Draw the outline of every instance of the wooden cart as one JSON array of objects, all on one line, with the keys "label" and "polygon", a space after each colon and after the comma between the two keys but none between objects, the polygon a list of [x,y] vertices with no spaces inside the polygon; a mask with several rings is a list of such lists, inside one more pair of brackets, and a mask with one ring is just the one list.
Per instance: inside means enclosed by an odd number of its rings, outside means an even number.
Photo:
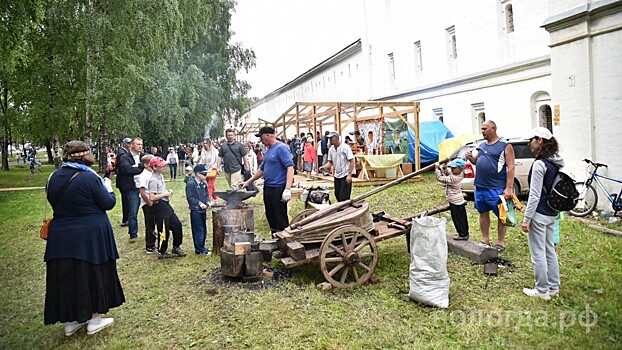
[{"label": "wooden cart", "polygon": [[[431,165],[418,171],[397,179],[351,200],[334,204],[322,210],[306,209],[292,219],[290,226],[277,234],[279,249],[288,256],[280,259],[286,267],[290,268],[318,260],[323,274],[327,282],[336,287],[351,288],[366,283],[373,274],[378,261],[378,252],[377,243],[390,238],[406,235],[408,241],[413,218],[437,213],[450,209],[447,204],[431,210],[404,218],[397,218],[382,212],[372,214],[369,210],[369,204],[364,199],[431,169],[435,166]],[[441,163],[449,161],[445,159]]]}]

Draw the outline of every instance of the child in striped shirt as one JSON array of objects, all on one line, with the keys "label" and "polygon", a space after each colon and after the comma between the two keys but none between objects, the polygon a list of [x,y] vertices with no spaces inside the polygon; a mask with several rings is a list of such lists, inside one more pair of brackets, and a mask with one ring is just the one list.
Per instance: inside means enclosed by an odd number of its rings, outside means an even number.
[{"label": "child in striped shirt", "polygon": [[465,166],[465,161],[460,158],[457,158],[449,163],[449,171],[446,175],[441,172],[440,165],[436,162],[435,171],[436,177],[438,181],[445,185],[446,198],[450,206],[451,217],[458,235],[454,235],[453,240],[469,240],[469,230],[466,209],[466,202],[462,193],[461,182],[463,178],[463,174],[462,173]]}]

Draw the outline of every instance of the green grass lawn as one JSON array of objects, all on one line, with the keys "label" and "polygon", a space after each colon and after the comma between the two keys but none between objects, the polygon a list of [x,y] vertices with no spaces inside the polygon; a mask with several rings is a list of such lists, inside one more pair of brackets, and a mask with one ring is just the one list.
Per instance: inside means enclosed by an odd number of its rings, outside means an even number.
[{"label": "green grass lawn", "polygon": [[29,164],[20,164],[16,166],[14,163],[9,166],[10,171],[0,171],[0,188],[29,187],[40,187],[45,185],[49,175],[54,169],[54,164],[49,164],[44,161],[42,165],[42,172],[38,172],[37,167],[35,167],[35,174],[31,175],[29,171]]},{"label": "green grass lawn", "polygon": [[[507,248],[502,257],[511,261],[514,267],[501,267],[497,277],[485,277],[482,265],[472,264],[465,258],[449,254],[448,267],[451,280],[449,309],[436,309],[410,301],[407,296],[409,260],[404,237],[399,237],[379,243],[380,257],[376,273],[381,282],[349,290],[319,291],[314,285],[324,281],[317,263],[293,269],[291,277],[256,288],[258,284],[224,283],[216,278],[219,262],[218,256],[200,257],[194,255],[183,181],[166,184],[174,190],[173,205],[184,225],[184,249],[190,254],[185,258],[162,260],[144,253],[142,213],[139,220],[140,242],[130,245],[126,228],[120,228],[121,214],[120,202],[109,214],[114,227],[120,256],[118,267],[127,302],[107,315],[115,318],[114,326],[91,337],[82,332],[66,338],[61,325],[43,326],[43,307],[45,288],[44,242],[38,236],[45,197],[42,190],[0,192],[0,304],[0,349],[188,349],[254,348],[261,349],[401,349],[427,348],[442,349],[475,348],[517,349],[620,348],[622,315],[622,238],[601,233],[573,218],[561,222],[561,243],[558,248],[562,279],[561,295],[548,302],[523,296],[522,287],[533,287],[533,277],[526,237],[517,227],[508,229]],[[443,190],[428,173],[421,182],[401,184],[368,198],[372,209],[403,217],[434,207],[444,202]],[[0,188],[43,185],[47,176],[44,172],[29,179],[28,170],[20,174],[14,167],[11,172],[0,172]],[[268,236],[262,200],[260,196],[247,201],[255,208],[256,232]],[[480,240],[477,217],[471,201],[468,206],[472,240]],[[372,187],[355,187],[353,197],[369,191]],[[304,207],[299,201],[291,212],[299,212]],[[217,183],[217,188],[226,188],[222,176]],[[281,263],[271,262],[273,268],[282,268]],[[438,215],[449,219],[448,212]],[[211,227],[208,242],[211,248]]]}]

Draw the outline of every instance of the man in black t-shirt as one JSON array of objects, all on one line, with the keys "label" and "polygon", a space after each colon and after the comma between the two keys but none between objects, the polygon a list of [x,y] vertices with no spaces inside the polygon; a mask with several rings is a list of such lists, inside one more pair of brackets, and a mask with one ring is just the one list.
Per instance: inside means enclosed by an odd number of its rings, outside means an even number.
[{"label": "man in black t-shirt", "polygon": [[244,177],[243,172],[250,170],[246,155],[246,151],[243,144],[235,140],[235,134],[233,129],[226,129],[226,136],[227,142],[221,145],[219,149],[217,164],[217,170],[219,174],[221,171],[221,166],[225,173],[225,177],[231,189],[238,189],[240,184],[244,182]]}]

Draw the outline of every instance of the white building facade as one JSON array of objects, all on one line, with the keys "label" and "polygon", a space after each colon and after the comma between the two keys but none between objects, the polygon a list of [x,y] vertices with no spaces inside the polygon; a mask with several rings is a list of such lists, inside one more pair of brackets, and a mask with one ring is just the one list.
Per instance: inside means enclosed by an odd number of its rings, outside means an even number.
[{"label": "white building facade", "polygon": [[487,118],[497,121],[500,134],[510,137],[524,135],[535,125],[545,125],[549,121],[546,117],[547,108],[537,111],[540,107],[549,105],[551,88],[548,34],[539,27],[547,17],[545,0],[500,1],[367,1],[365,10],[367,23],[363,46],[370,70],[370,100],[404,100],[421,102],[420,120],[442,120],[454,134],[467,134],[478,133],[481,122]]},{"label": "white building facade", "polygon": [[580,159],[588,158],[610,165],[609,175],[622,177],[622,163],[614,158],[622,143],[622,30],[622,0],[442,0],[434,1],[412,0],[361,1],[364,13],[360,39],[254,104],[246,116],[255,122],[258,117],[272,122],[295,102],[324,101],[420,101],[420,121],[441,119],[455,135],[479,133],[480,122],[489,118],[497,123],[499,134],[506,137],[521,137],[537,126],[548,127],[557,136],[571,171],[579,178],[585,176]]},{"label": "white building facade", "polygon": [[[607,169],[602,170],[603,174],[622,179],[622,163],[619,157],[622,146],[622,1],[616,0],[590,1],[568,0],[549,0],[549,17],[543,26],[550,34],[552,97],[554,111],[559,117],[559,125],[553,130],[562,147],[568,166],[579,179],[585,178],[585,164],[581,160],[586,158],[609,165]],[[620,184],[609,182],[605,184],[610,191],[620,192]],[[603,194],[599,191],[601,207],[610,209],[610,204],[604,200]]]},{"label": "white building facade", "polygon": [[243,118],[245,122],[256,122],[260,119],[273,121],[296,102],[315,101],[361,101],[362,96],[370,94],[366,91],[368,78],[362,52],[361,39],[354,42],[285,85],[264,97],[254,104]]}]

